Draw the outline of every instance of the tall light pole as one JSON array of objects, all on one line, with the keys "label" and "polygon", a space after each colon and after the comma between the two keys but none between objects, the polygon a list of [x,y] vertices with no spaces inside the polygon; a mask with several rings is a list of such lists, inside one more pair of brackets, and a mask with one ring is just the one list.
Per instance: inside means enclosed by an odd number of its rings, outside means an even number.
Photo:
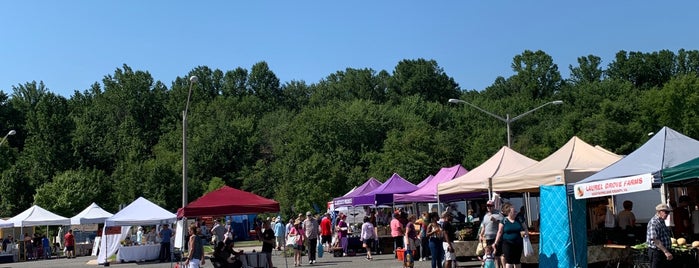
[{"label": "tall light pole", "polygon": [[499,120],[505,122],[507,127],[507,146],[511,148],[511,129],[510,127],[511,123],[539,109],[551,104],[557,105],[559,104],[563,104],[563,101],[559,100],[548,102],[535,108],[521,114],[512,118],[507,113],[505,117],[500,116],[485,110],[475,105],[465,101],[458,99],[449,99],[448,102],[451,103],[463,103],[468,105],[480,111],[498,119]]},{"label": "tall light pole", "polygon": [[186,136],[187,132],[187,115],[191,96],[192,92],[193,84],[197,83],[199,77],[195,76],[191,76],[189,79],[189,90],[186,104],[185,109],[182,114],[183,122],[182,150],[183,155],[182,158],[182,207],[184,208],[187,204],[187,140]]},{"label": "tall light pole", "polygon": [[16,131],[15,130],[11,130],[2,138],[4,139],[0,140],[0,145],[2,145],[6,140],[8,136],[15,135],[16,133]]}]

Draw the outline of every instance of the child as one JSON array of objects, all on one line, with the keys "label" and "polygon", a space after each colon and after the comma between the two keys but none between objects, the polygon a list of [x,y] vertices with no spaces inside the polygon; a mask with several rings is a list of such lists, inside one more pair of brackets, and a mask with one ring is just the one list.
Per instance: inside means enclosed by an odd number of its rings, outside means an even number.
[{"label": "child", "polygon": [[493,254],[493,250],[492,247],[488,247],[490,246],[484,248],[484,255],[482,258],[483,265],[481,266],[484,268],[495,268],[494,258]]}]

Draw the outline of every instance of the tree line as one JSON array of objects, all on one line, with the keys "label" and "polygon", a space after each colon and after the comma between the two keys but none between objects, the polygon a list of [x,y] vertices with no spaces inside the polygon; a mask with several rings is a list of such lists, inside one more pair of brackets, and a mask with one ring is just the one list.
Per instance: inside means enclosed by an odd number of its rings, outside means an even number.
[{"label": "tree line", "polygon": [[197,76],[199,81],[193,85],[187,125],[189,202],[224,184],[280,201],[284,215],[309,210],[323,210],[327,201],[342,195],[373,176],[383,182],[394,172],[416,184],[442,167],[461,164],[470,170],[491,156],[507,141],[505,124],[469,106],[447,103],[449,98],[459,98],[495,114],[515,116],[550,101],[562,100],[565,104],[546,107],[512,123],[513,149],[538,161],[553,152],[574,135],[619,154],[628,154],[649,139],[648,133],[667,126],[694,138],[699,138],[699,50],[636,52],[619,51],[610,63],[603,67],[601,57],[589,55],[578,58],[578,64],[568,66],[571,75],[564,79],[551,56],[542,51],[526,51],[513,57],[511,77],[496,77],[491,85],[482,90],[462,89],[434,60],[408,59],[398,62],[393,71],[350,68],[332,73],[316,83],[308,84],[304,81],[281,82],[264,61],[250,67],[226,71],[200,66],[175,79],[169,86],[153,79],[150,73],[124,65],[84,90],[75,91],[69,99],[53,93],[43,82],[28,82],[12,87],[11,92],[0,91],[0,131],[17,130],[0,148],[0,217],[12,216],[35,204],[65,216],[72,216],[94,201],[112,213],[141,195],[173,212],[181,206],[182,172],[182,114],[187,98],[190,76]]}]

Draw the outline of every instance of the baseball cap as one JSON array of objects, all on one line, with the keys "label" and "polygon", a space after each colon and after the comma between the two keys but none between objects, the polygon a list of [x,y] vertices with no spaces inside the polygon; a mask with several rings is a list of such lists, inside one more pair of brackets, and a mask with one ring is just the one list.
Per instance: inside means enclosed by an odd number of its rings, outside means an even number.
[{"label": "baseball cap", "polygon": [[664,204],[660,204],[656,206],[656,211],[672,211],[672,210],[668,205]]},{"label": "baseball cap", "polygon": [[492,200],[488,200],[486,204],[488,206],[494,206],[494,201]]},{"label": "baseball cap", "polygon": [[309,211],[307,211],[306,214],[306,216],[310,216],[313,214]]}]

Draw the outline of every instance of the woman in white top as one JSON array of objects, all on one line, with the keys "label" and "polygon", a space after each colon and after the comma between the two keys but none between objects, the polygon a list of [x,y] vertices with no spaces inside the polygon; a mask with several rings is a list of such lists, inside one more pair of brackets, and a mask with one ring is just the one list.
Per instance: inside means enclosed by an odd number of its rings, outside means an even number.
[{"label": "woman in white top", "polygon": [[360,239],[363,243],[363,247],[366,249],[367,255],[366,260],[373,260],[373,257],[371,255],[371,248],[377,236],[375,229],[368,216],[365,216],[363,220],[363,224],[361,228],[361,232]]}]

